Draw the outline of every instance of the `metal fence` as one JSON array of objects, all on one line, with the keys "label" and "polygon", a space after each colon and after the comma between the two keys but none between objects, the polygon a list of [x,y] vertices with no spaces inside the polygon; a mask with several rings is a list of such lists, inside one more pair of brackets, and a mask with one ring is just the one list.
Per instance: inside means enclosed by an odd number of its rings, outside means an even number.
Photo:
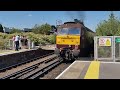
[{"label": "metal fence", "polygon": [[105,61],[103,60],[108,61],[115,61],[113,62],[118,61],[120,61],[120,36],[97,36],[95,37],[94,38],[94,59],[96,60],[100,60],[103,61],[101,60]]},{"label": "metal fence", "polygon": [[114,36],[114,44],[115,48],[114,46],[115,51],[114,49],[115,57],[114,55],[115,61],[120,61],[120,36]]},{"label": "metal fence", "polygon": [[[3,50],[14,50],[15,48],[15,44],[13,40],[11,39],[8,40],[0,39],[0,49]],[[32,42],[32,41],[28,39],[27,46],[28,49],[34,49],[35,45],[34,47],[34,42]],[[22,45],[21,41],[19,41],[19,42],[19,46],[21,49]]]}]

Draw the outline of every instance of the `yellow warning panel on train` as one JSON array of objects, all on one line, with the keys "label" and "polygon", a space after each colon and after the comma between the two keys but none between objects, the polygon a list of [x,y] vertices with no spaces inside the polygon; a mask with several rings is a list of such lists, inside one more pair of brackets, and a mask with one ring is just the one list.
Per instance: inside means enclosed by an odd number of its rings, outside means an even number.
[{"label": "yellow warning panel on train", "polygon": [[56,38],[56,44],[69,45],[80,45],[80,36],[78,35],[58,35]]},{"label": "yellow warning panel on train", "polygon": [[111,38],[99,38],[99,46],[111,46]]}]

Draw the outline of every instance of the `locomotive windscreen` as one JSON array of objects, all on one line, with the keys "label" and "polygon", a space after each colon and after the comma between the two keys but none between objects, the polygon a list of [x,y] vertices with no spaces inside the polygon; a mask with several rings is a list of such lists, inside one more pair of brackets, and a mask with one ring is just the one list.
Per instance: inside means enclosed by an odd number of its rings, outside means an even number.
[{"label": "locomotive windscreen", "polygon": [[62,35],[80,35],[81,31],[80,28],[63,28],[59,30],[58,31],[58,36],[59,34]]}]

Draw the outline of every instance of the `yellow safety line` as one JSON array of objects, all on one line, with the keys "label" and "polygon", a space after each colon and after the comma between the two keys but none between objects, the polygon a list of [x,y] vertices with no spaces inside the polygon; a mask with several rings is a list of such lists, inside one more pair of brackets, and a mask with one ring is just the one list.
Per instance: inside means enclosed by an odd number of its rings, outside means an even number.
[{"label": "yellow safety line", "polygon": [[98,79],[99,77],[99,72],[100,62],[98,61],[92,61],[90,65],[84,78],[85,79]]}]

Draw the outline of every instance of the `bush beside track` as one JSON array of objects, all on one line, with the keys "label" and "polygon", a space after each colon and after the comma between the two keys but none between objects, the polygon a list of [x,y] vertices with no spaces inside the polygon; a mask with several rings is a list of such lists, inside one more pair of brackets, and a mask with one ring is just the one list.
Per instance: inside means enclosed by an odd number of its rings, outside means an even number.
[{"label": "bush beside track", "polygon": [[[4,49],[6,45],[7,43],[8,45],[9,40],[13,38],[12,37],[15,35],[19,35],[18,34],[21,36],[24,36],[22,35],[26,36],[28,36],[26,37],[35,43],[35,45],[40,45],[51,44],[55,44],[55,35],[47,35],[39,34],[35,34],[31,32],[26,33],[28,32],[24,33],[22,32],[20,33],[8,34],[4,33],[0,33],[0,49]],[[6,46],[6,48],[7,48],[7,47]]]}]

